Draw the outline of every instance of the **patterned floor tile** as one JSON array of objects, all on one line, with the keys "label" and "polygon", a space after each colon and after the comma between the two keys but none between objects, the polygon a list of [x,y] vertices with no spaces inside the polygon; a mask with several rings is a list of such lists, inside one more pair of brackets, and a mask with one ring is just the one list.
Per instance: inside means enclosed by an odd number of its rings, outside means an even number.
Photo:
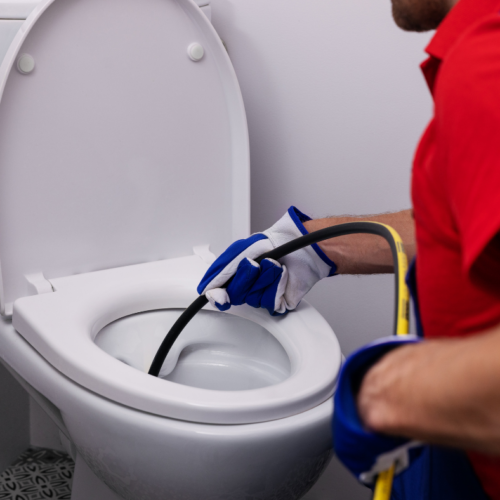
[{"label": "patterned floor tile", "polygon": [[20,456],[18,460],[0,475],[0,500],[71,500],[71,485],[74,469],[74,462],[67,454],[54,450],[35,448],[30,448]]}]

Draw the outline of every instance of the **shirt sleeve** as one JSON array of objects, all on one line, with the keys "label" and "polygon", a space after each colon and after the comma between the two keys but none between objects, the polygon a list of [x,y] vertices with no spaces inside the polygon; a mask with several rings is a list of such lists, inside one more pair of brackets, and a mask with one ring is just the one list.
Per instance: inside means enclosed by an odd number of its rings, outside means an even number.
[{"label": "shirt sleeve", "polygon": [[[486,249],[500,231],[500,15],[495,13],[471,28],[456,45],[442,64],[435,89],[436,117],[440,161],[444,163],[443,193],[448,199],[452,217],[460,239],[462,255],[462,268],[467,274],[473,272],[479,259],[485,258],[482,268],[488,260]],[[500,267],[496,266],[499,272],[496,278],[500,278]]]}]

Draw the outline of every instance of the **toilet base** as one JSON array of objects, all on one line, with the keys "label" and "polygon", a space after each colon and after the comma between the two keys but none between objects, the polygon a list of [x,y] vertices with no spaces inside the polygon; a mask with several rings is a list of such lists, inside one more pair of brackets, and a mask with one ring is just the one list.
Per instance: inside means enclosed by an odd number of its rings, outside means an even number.
[{"label": "toilet base", "polygon": [[72,489],[71,500],[123,500],[123,498],[114,492],[95,475],[90,469],[80,455],[77,454]]}]

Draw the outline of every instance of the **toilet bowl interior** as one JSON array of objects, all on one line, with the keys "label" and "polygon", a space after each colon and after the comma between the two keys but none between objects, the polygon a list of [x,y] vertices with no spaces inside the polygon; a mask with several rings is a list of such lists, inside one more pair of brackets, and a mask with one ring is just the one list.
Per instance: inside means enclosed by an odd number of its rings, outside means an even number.
[{"label": "toilet bowl interior", "polygon": [[[188,326],[170,353],[160,373],[161,378],[179,384],[206,389],[224,391],[237,391],[257,389],[277,384],[287,379],[291,372],[290,360],[284,348],[273,335],[260,325],[247,319],[230,314],[211,311],[201,311]],[[182,309],[165,309],[136,314],[119,319],[103,328],[95,338],[95,343],[108,354],[128,365],[144,372],[148,371],[154,355],[165,335],[182,312]]]}]

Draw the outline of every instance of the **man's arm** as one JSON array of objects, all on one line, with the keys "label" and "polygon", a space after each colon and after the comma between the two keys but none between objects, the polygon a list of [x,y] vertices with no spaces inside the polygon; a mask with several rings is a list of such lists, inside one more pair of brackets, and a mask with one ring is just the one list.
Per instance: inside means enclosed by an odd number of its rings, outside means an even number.
[{"label": "man's arm", "polygon": [[[380,236],[365,234],[337,237],[319,244],[321,248],[326,254],[337,266],[339,274],[363,274],[392,273],[394,269],[392,256],[389,245]],[[402,238],[407,255],[410,261],[415,254],[415,231],[412,210],[406,210],[394,213],[356,217],[335,217],[312,220],[304,223],[305,228],[310,232],[344,223],[362,221],[372,221],[386,224],[394,228]]]},{"label": "man's arm", "polygon": [[401,347],[391,352],[369,370],[363,380],[358,397],[358,407],[363,421],[371,429],[382,433],[407,436],[417,440],[495,454],[500,454],[500,364],[498,358],[500,350],[500,325],[481,334],[466,338],[429,340],[421,344]]}]

